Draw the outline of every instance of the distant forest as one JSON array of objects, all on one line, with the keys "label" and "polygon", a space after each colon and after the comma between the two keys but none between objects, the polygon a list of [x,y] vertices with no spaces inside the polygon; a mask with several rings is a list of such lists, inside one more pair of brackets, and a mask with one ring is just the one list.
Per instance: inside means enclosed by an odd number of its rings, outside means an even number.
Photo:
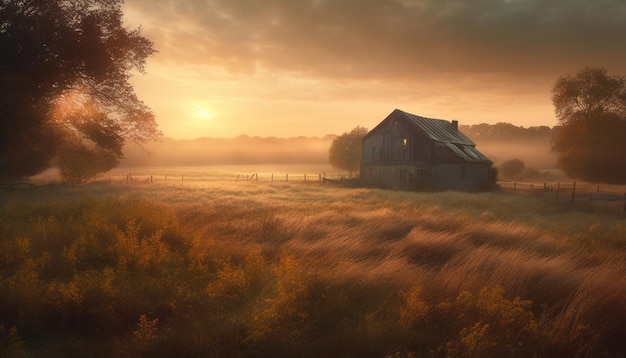
[{"label": "distant forest", "polygon": [[522,141],[526,140],[533,141],[537,141],[550,140],[559,127],[557,126],[552,128],[547,126],[539,126],[526,128],[507,123],[488,124],[470,125],[459,125],[460,130],[474,141],[486,140],[490,141],[497,140],[507,140]]},{"label": "distant forest", "polygon": [[[131,143],[125,147],[125,158],[121,164],[126,167],[139,166],[178,166],[248,164],[328,164],[328,149],[337,135],[329,135],[322,137],[299,137],[287,138],[265,137],[251,137],[244,134],[234,138],[200,138],[192,140],[179,140],[166,138],[158,142],[151,142],[141,147]],[[556,168],[556,157],[550,150],[551,139],[558,127],[551,128],[546,126],[524,128],[507,123],[460,125],[459,129],[476,143],[476,147],[493,161],[495,165],[513,159],[522,159],[528,168],[547,169]]]},{"label": "distant forest", "polygon": [[476,148],[492,160],[496,166],[506,161],[513,159],[520,159],[525,163],[527,168],[542,169],[552,169],[557,167],[557,158],[556,153],[551,152],[551,143],[553,136],[558,130],[559,126],[552,127],[544,126],[530,127],[526,128],[506,123],[498,123],[496,124],[460,125],[459,130],[465,134],[476,143]]}]

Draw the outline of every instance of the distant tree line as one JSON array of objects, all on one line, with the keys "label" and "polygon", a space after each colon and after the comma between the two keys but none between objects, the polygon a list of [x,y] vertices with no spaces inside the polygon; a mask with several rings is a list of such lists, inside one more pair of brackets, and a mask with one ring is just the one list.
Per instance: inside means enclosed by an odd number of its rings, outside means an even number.
[{"label": "distant tree line", "polygon": [[473,140],[479,142],[485,140],[511,140],[520,141],[543,140],[550,140],[558,131],[559,127],[537,126],[533,126],[526,128],[522,126],[518,126],[508,123],[500,122],[495,124],[488,124],[484,123],[475,125],[460,125],[458,129]]}]

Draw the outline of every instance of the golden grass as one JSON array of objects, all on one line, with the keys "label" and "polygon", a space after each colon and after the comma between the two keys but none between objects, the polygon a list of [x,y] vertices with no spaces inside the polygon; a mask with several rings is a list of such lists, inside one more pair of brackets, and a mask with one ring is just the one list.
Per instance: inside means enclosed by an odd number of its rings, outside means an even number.
[{"label": "golden grass", "polygon": [[[217,181],[99,182],[80,187],[0,193],[0,290],[9,293],[0,298],[0,339],[0,348],[33,354],[80,352],[88,355],[289,356],[382,356],[395,353],[446,356],[474,354],[520,356],[625,355],[626,347],[620,338],[626,331],[626,226],[621,215],[565,205],[542,196],[505,193],[419,193],[343,188],[315,183]],[[104,340],[116,342],[103,350]]]}]

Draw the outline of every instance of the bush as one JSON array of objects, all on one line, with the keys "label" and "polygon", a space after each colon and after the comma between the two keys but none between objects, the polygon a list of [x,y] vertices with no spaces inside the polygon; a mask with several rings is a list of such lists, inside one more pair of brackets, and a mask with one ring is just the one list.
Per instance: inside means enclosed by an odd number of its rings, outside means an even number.
[{"label": "bush", "polygon": [[428,304],[422,294],[422,289],[419,287],[401,294],[405,303],[399,310],[400,322],[407,332],[408,342],[408,351],[416,351],[421,355],[431,355],[437,352],[444,352],[447,357],[526,357],[537,355],[541,347],[540,336],[536,319],[530,309],[533,302],[521,300],[518,296],[512,300],[503,298],[503,288],[483,289],[476,295],[468,291],[461,292],[454,301],[446,301],[435,304]]},{"label": "bush", "polygon": [[512,180],[517,178],[517,176],[521,174],[525,170],[525,165],[523,161],[519,159],[512,159],[502,163],[500,166],[499,172],[504,178]]}]

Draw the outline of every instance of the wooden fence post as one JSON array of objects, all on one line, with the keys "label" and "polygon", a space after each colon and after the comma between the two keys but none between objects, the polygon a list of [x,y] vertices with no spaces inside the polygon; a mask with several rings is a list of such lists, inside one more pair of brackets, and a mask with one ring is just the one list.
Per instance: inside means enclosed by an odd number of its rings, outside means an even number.
[{"label": "wooden fence post", "polygon": [[288,173],[286,173],[286,182],[288,182]]},{"label": "wooden fence post", "polygon": [[571,198],[571,204],[574,204],[575,199],[576,187],[576,181],[574,181],[572,193]]},{"label": "wooden fence post", "polygon": [[514,182],[513,189],[515,192],[516,188],[516,184],[518,183]]}]

